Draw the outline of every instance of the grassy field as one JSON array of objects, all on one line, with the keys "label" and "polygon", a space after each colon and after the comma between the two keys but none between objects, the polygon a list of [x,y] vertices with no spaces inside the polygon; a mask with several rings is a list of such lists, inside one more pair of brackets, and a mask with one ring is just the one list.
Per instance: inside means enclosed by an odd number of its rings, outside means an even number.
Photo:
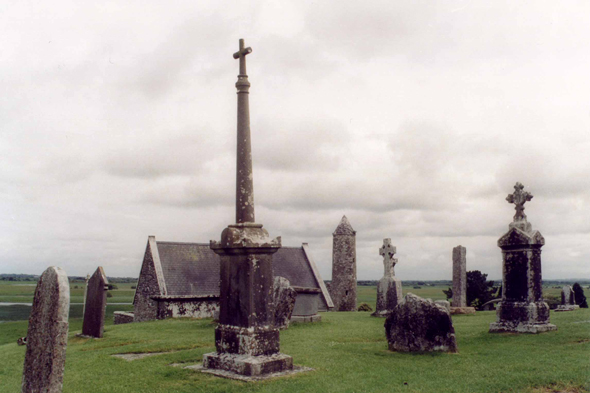
[{"label": "grassy field", "polygon": [[[281,333],[281,351],[292,356],[296,364],[315,368],[312,372],[255,384],[223,379],[170,365],[174,363],[196,364],[200,362],[203,354],[214,350],[214,325],[211,320],[178,319],[112,326],[112,318],[108,316],[104,339],[85,339],[74,337],[81,329],[81,318],[71,317],[63,392],[336,392],[559,392],[590,392],[590,309],[551,314],[551,322],[558,326],[558,331],[535,335],[488,334],[489,323],[495,320],[495,312],[479,312],[475,315],[459,315],[453,317],[459,348],[459,354],[397,353],[388,351],[383,326],[384,320],[370,317],[368,313],[322,313],[323,322],[316,324],[296,324]],[[15,339],[26,334],[26,321],[0,323],[0,384],[2,392],[19,392],[25,348],[16,345]],[[156,352],[170,352],[130,362],[109,356],[116,353]],[[375,287],[359,287],[359,302],[374,303]],[[417,289],[407,290],[426,297],[445,298],[439,288],[426,287],[421,294]]]}]

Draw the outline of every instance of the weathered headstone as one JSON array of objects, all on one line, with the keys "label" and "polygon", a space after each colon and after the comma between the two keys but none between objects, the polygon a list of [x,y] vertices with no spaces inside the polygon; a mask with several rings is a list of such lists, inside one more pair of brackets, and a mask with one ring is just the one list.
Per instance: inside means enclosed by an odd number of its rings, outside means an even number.
[{"label": "weathered headstone", "polygon": [[497,308],[497,321],[490,324],[490,332],[504,332],[537,333],[558,329],[555,325],[549,323],[550,317],[549,306],[543,300],[541,266],[541,247],[545,244],[545,240],[539,231],[533,230],[524,213],[524,203],[531,200],[533,196],[527,192],[523,192],[524,185],[517,182],[514,187],[515,191],[506,198],[507,202],[515,204],[516,213],[507,233],[498,240],[498,246],[502,249],[503,263],[503,288],[502,299]]},{"label": "weathered headstone", "polygon": [[289,322],[293,312],[298,293],[290,285],[290,281],[283,277],[276,276],[274,279],[274,293],[273,297],[274,301],[275,309],[274,325],[280,329],[285,329],[289,327]]},{"label": "weathered headstone", "polygon": [[333,255],[332,278],[330,289],[330,294],[334,303],[334,311],[356,311],[357,307],[356,303],[357,299],[356,292],[356,234],[346,216],[344,216],[333,234]]},{"label": "weathered headstone", "polygon": [[99,338],[103,337],[105,315],[107,302],[108,281],[106,276],[102,267],[99,266],[87,283],[86,293],[87,291],[84,313],[84,317],[82,331],[83,336]]},{"label": "weathered headstone", "polygon": [[455,333],[450,314],[447,308],[428,299],[421,298],[411,293],[407,293],[401,303],[387,316],[385,324],[386,336],[390,350],[404,352],[432,351],[457,352]]},{"label": "weathered headstone", "polygon": [[566,285],[562,287],[561,296],[561,304],[557,307],[555,311],[572,311],[579,308],[579,307],[576,303],[575,299],[575,295],[572,286]]},{"label": "weathered headstone", "polygon": [[453,263],[453,293],[451,307],[451,314],[474,314],[476,311],[474,307],[467,307],[467,302],[466,291],[467,285],[466,262],[466,248],[460,245],[453,249],[452,255]]},{"label": "weathered headstone", "polygon": [[384,271],[384,275],[380,280],[377,287],[377,294],[376,309],[372,316],[379,317],[386,317],[388,313],[392,311],[402,300],[402,281],[395,277],[394,268],[398,260],[394,256],[396,252],[396,247],[391,244],[391,238],[387,238],[383,240],[383,245],[379,250],[379,254],[383,257]]},{"label": "weathered headstone", "polygon": [[243,376],[254,377],[293,370],[293,357],[279,353],[280,344],[279,329],[274,326],[273,278],[272,255],[282,246],[280,237],[271,240],[267,231],[255,221],[252,163],[248,96],[250,84],[246,72],[246,57],[252,50],[244,46],[244,40],[240,39],[239,51],[233,55],[235,59],[239,59],[240,71],[236,85],[238,98],[236,208],[236,224],[230,225],[222,231],[220,242],[211,240],[210,246],[213,251],[220,255],[220,303],[219,322],[215,332],[216,352],[203,355],[203,371],[222,376],[243,378]]},{"label": "weathered headstone", "polygon": [[68,321],[70,301],[70,296],[68,278],[65,271],[58,267],[48,267],[40,277],[36,288],[28,326],[26,341],[26,350],[23,373],[22,388],[22,393],[44,392],[57,393],[62,392],[68,332]]}]

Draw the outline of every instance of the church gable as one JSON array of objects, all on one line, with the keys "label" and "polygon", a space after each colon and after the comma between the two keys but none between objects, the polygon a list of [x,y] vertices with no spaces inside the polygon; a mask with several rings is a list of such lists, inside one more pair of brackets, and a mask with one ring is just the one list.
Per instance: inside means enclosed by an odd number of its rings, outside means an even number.
[{"label": "church gable", "polygon": [[142,321],[155,319],[157,312],[157,302],[150,297],[156,295],[165,295],[166,291],[164,279],[162,275],[162,271],[154,237],[150,235],[146,248],[138,282],[133,302],[135,314],[135,321]]}]

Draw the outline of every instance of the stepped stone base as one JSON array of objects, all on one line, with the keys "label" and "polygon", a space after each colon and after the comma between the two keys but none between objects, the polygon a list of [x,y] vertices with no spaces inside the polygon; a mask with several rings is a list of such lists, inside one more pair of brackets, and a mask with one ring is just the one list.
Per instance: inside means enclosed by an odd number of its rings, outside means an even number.
[{"label": "stepped stone base", "polygon": [[286,371],[293,370],[293,361],[291,356],[279,353],[271,355],[260,355],[256,356],[213,352],[203,355],[203,372],[209,372],[217,375],[220,370],[225,372],[222,374],[230,373],[239,375],[252,377],[266,375],[264,374],[278,373]]},{"label": "stepped stone base", "polygon": [[476,309],[473,307],[450,307],[450,312],[452,315],[459,314],[474,314],[476,313]]},{"label": "stepped stone base", "polygon": [[492,333],[506,332],[521,333],[533,333],[533,334],[557,330],[556,325],[551,324],[547,323],[543,324],[527,324],[523,323],[516,325],[508,323],[501,323],[495,322],[490,324],[489,332]]},{"label": "stepped stone base", "polygon": [[559,312],[568,311],[572,311],[576,309],[579,309],[579,305],[560,305],[553,311]]},{"label": "stepped stone base", "polygon": [[321,316],[317,314],[313,315],[303,316],[292,316],[290,320],[291,323],[306,323],[321,322]]}]

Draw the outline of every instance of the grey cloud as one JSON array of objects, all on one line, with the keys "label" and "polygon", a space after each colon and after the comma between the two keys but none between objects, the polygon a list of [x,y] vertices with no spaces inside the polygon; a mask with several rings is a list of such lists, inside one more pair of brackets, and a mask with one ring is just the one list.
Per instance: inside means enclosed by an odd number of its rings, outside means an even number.
[{"label": "grey cloud", "polygon": [[348,148],[350,141],[350,132],[341,122],[331,119],[310,119],[294,120],[277,117],[267,116],[253,125],[256,130],[255,141],[253,148],[255,163],[262,167],[280,171],[294,171],[298,172],[310,170],[317,172],[332,171],[342,166],[349,155]]}]

